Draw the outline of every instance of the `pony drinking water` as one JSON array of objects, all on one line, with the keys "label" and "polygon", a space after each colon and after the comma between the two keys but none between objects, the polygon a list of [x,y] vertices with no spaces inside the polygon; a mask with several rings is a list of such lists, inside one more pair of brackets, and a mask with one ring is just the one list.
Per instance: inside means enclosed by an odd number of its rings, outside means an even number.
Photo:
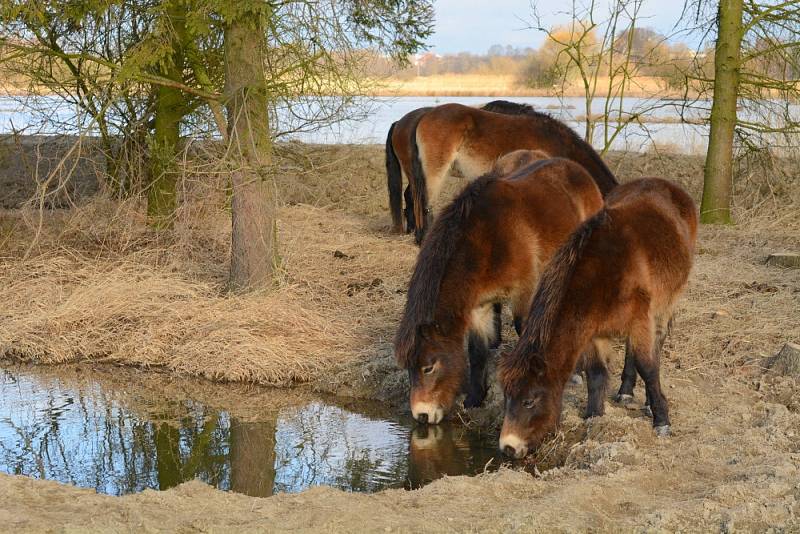
[{"label": "pony drinking water", "polygon": [[632,394],[636,371],[643,379],[656,433],[660,435],[669,435],[669,409],[660,385],[660,355],[669,327],[673,306],[685,287],[692,266],[698,220],[696,208],[690,196],[678,185],[663,179],[647,178],[621,185],[608,196],[604,209],[582,224],[557,253],[542,276],[519,341],[511,352],[501,357],[498,374],[505,396],[505,414],[499,445],[508,456],[522,458],[558,426],[564,387],[582,355],[588,391],[587,417],[603,415],[608,378],[605,360],[591,344],[593,340],[620,335],[628,339],[628,351],[620,395]]},{"label": "pony drinking water", "polygon": [[[504,176],[490,173],[472,182],[442,211],[422,245],[410,283],[404,312],[395,340],[395,354],[399,365],[408,370],[411,384],[410,401],[413,418],[422,423],[438,423],[452,407],[461,391],[466,393],[465,408],[481,405],[487,390],[486,366],[489,349],[497,333],[493,307],[502,300],[509,299],[518,332],[527,312],[541,272],[560,245],[586,219],[602,208],[602,197],[593,179],[583,167],[567,159],[548,159],[535,162]],[[509,163],[500,160],[497,167],[504,167]],[[468,355],[463,353],[466,338]]]}]

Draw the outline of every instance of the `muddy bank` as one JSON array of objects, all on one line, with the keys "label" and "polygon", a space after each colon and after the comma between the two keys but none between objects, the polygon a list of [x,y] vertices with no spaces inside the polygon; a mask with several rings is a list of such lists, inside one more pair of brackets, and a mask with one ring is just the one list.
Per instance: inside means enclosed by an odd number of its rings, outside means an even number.
[{"label": "muddy bank", "polygon": [[604,419],[587,424],[587,438],[571,447],[571,466],[551,471],[538,478],[523,472],[507,470],[471,478],[457,477],[443,479],[416,491],[391,490],[372,495],[352,494],[328,488],[315,488],[299,494],[257,498],[216,491],[201,483],[190,482],[164,492],[146,491],[139,494],[116,498],[53,483],[0,475],[0,499],[14,505],[0,508],[0,523],[10,530],[73,530],[219,531],[224,529],[317,532],[449,532],[453,531],[532,532],[560,529],[574,531],[732,531],[793,530],[800,527],[800,454],[795,437],[800,430],[800,416],[782,406],[759,400],[752,392],[737,387],[733,404],[727,396],[711,393],[699,382],[684,390],[687,403],[705,407],[702,413],[676,410],[676,435],[664,441],[651,436],[648,422],[615,407]]}]

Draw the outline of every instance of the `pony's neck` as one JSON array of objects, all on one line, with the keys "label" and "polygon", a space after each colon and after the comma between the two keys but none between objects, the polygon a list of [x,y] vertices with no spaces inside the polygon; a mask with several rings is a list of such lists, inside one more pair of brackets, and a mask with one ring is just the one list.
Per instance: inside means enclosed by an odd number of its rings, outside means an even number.
[{"label": "pony's neck", "polygon": [[462,339],[466,334],[469,324],[472,310],[475,306],[477,296],[474,284],[467,279],[456,280],[459,276],[454,276],[452,272],[446,275],[441,283],[439,297],[434,316],[437,323],[447,326],[448,337]]},{"label": "pony's neck", "polygon": [[583,350],[587,348],[594,334],[589,328],[580,311],[571,309],[572,307],[565,303],[562,307],[553,325],[551,334],[547,343],[544,348],[546,374],[551,382],[563,387],[572,374]]}]

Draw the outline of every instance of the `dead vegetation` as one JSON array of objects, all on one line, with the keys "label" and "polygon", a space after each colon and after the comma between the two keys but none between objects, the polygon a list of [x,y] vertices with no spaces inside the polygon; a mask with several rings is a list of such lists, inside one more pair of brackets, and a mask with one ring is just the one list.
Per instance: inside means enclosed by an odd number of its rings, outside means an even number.
[{"label": "dead vegetation", "polygon": [[[201,165],[185,175],[183,207],[170,234],[162,236],[146,229],[142,206],[135,201],[118,202],[101,196],[81,200],[72,209],[39,211],[33,206],[0,214],[0,300],[0,356],[41,363],[57,363],[90,360],[161,368],[216,380],[282,385],[312,381],[329,390],[368,395],[381,388],[383,398],[393,398],[402,387],[403,377],[394,370],[390,346],[416,251],[409,237],[389,235],[382,147],[288,145],[281,147],[276,175],[283,204],[280,214],[282,269],[273,291],[243,296],[225,294],[229,225],[223,179]],[[741,222],[737,228],[705,228],[701,236],[697,268],[679,317],[680,353],[694,355],[675,361],[677,368],[706,373],[710,366],[741,364],[743,346],[770,355],[790,332],[800,331],[796,310],[800,297],[797,271],[768,269],[762,262],[769,250],[797,249],[799,189],[793,175],[780,175],[774,170],[763,175],[743,167],[738,215]],[[702,161],[693,156],[649,154],[612,154],[611,167],[624,179],[644,175],[667,175],[681,182],[699,199]],[[461,180],[451,180],[451,193],[461,185]]]}]

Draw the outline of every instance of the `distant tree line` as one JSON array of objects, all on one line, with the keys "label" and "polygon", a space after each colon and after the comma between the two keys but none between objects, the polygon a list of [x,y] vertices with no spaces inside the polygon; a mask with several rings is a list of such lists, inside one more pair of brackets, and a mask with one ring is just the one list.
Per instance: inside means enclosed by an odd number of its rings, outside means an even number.
[{"label": "distant tree line", "polygon": [[[565,43],[579,36],[571,36],[567,26],[551,28],[551,34],[539,48],[494,44],[483,55],[466,52],[440,55],[429,52],[418,57],[407,67],[398,71],[396,65],[387,59],[375,58],[371,62],[370,73],[379,76],[393,75],[402,79],[424,76],[456,74],[512,75],[517,77],[521,86],[542,88],[551,87],[566,76],[573,75],[568,66],[569,60],[565,52]],[[688,71],[713,72],[714,49],[712,45],[700,51],[693,50],[681,42],[674,42],[666,36],[650,28],[634,28],[619,32],[613,47],[620,53],[630,47],[632,60],[639,75],[661,78],[672,88],[682,88]],[[583,47],[599,46],[600,37],[594,30],[583,36]],[[606,71],[611,66],[605,65]]]}]

